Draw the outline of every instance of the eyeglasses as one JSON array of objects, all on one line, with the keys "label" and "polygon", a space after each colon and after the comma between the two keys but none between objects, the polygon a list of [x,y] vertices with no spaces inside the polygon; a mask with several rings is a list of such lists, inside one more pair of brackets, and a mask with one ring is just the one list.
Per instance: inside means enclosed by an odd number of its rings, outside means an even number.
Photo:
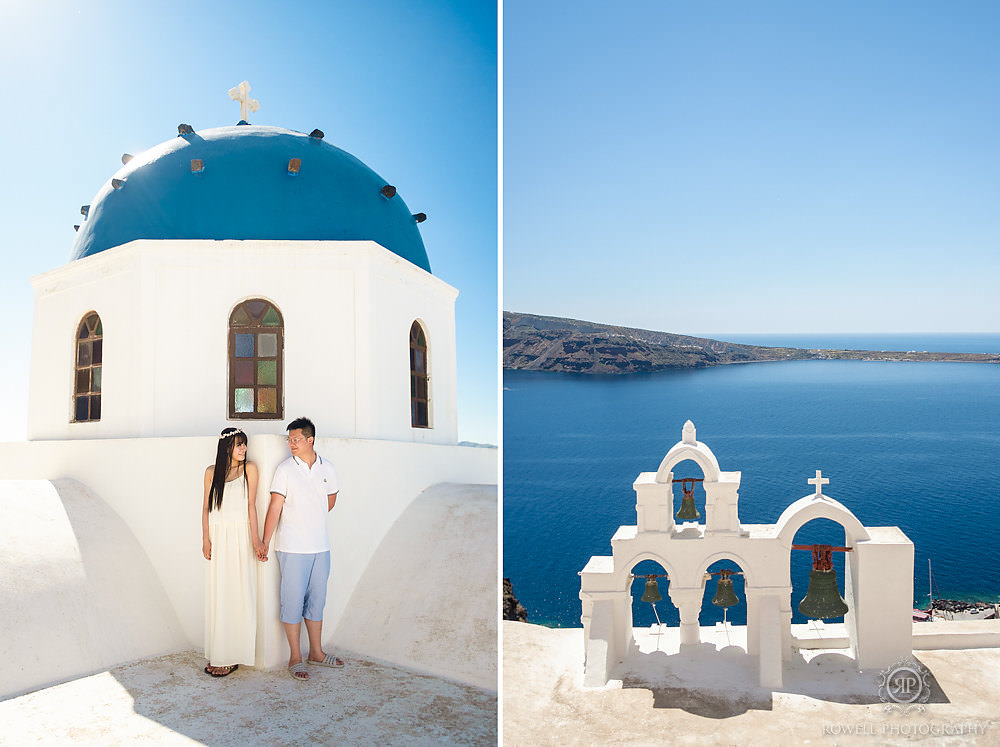
[{"label": "eyeglasses", "polygon": [[301,442],[308,439],[305,437],[295,437],[297,438],[288,437],[286,440],[289,444],[296,445]]}]

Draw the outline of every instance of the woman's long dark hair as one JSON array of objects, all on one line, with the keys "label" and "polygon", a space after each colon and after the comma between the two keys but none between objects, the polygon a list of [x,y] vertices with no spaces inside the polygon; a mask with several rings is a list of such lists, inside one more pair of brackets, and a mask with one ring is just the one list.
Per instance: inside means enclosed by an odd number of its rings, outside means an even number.
[{"label": "woman's long dark hair", "polygon": [[[232,462],[234,449],[237,444],[243,445],[247,443],[247,436],[243,431],[232,427],[228,427],[222,430],[218,443],[216,459],[213,473],[212,484],[209,495],[209,511],[216,509],[221,509],[224,487],[228,470]],[[247,456],[243,463],[243,475],[245,483],[248,489],[248,482],[246,471]]]}]

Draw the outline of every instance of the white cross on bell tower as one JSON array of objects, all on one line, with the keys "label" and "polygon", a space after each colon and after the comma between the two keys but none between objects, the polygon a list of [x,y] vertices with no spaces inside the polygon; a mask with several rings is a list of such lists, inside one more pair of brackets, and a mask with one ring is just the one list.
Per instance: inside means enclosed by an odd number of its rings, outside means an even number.
[{"label": "white cross on bell tower", "polygon": [[237,86],[229,90],[230,98],[235,101],[239,101],[241,105],[241,121],[248,121],[249,113],[258,111],[260,107],[259,102],[249,96],[251,88],[248,81],[243,81]]},{"label": "white cross on bell tower", "polygon": [[822,490],[822,486],[830,483],[829,478],[823,478],[820,470],[817,470],[815,477],[807,480],[808,483],[816,486],[816,495],[823,495]]}]

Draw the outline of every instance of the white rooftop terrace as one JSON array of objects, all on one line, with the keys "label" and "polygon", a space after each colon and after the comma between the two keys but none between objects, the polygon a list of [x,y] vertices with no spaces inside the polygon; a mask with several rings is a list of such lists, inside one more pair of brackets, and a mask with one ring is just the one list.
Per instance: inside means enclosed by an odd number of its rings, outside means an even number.
[{"label": "white rooftop terrace", "polygon": [[497,741],[497,696],[494,692],[338,651],[348,663],[340,670],[311,666],[309,682],[296,682],[284,670],[265,672],[243,667],[226,678],[211,678],[203,673],[204,659],[199,652],[189,651],[129,663],[95,674],[0,702],[0,745],[50,744],[119,745],[145,744],[170,745],[338,744],[343,745],[495,745]]},{"label": "white rooftop terrace", "polygon": [[[796,745],[807,743],[834,744],[849,742],[879,744],[908,742],[918,739],[927,744],[1000,744],[1000,690],[996,686],[996,673],[1000,671],[1000,648],[972,648],[1000,634],[1000,621],[915,624],[914,644],[969,645],[969,649],[915,651],[915,657],[930,673],[930,696],[923,712],[887,711],[878,691],[876,672],[859,672],[844,648],[802,648],[786,663],[783,687],[773,690],[757,685],[756,660],[745,653],[745,627],[701,628],[702,644],[680,651],[678,628],[666,628],[663,635],[652,635],[652,628],[634,629],[639,652],[626,658],[621,677],[600,688],[583,688],[582,628],[553,629],[524,623],[503,621],[502,739],[505,745],[566,745],[733,744]],[[807,626],[793,626],[797,636],[808,637]]]}]

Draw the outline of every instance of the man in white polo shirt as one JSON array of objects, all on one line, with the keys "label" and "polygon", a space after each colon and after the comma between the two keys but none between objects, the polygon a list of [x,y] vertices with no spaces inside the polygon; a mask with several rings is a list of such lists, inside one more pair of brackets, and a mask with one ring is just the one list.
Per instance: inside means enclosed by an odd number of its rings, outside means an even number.
[{"label": "man in white polo shirt", "polygon": [[290,456],[276,468],[270,488],[271,498],[265,522],[263,541],[266,548],[276,528],[275,547],[281,574],[280,613],[290,648],[289,671],[296,680],[305,681],[309,679],[300,649],[300,626],[304,618],[309,641],[308,663],[341,668],[344,661],[322,650],[322,619],[330,570],[330,545],[326,523],[327,513],[334,507],[339,489],[337,476],[332,464],[314,451],[315,425],[307,418],[298,418],[287,425]]}]

